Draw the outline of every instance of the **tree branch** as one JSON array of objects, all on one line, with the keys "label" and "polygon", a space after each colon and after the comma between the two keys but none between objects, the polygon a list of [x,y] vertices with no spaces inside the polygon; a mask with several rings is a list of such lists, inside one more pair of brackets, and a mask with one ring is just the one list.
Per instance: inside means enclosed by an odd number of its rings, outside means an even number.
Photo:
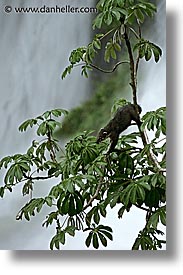
[{"label": "tree branch", "polygon": [[136,88],[135,75],[134,60],[131,46],[128,36],[127,32],[127,28],[125,24],[124,29],[124,37],[127,48],[130,61],[130,65],[131,77],[131,81],[130,85],[131,85],[133,93],[133,102],[136,106],[137,104],[137,92]]},{"label": "tree branch", "polygon": [[[137,87],[137,75],[138,69],[140,58],[140,50],[138,50],[138,53],[135,66],[135,76],[134,74],[135,80],[135,81]],[[140,24],[138,24],[138,31],[139,39],[141,39],[141,37],[142,37]]]},{"label": "tree branch", "polygon": [[113,73],[119,65],[124,64],[130,64],[130,62],[128,61],[121,61],[117,63],[116,63],[112,69],[113,70],[105,70],[101,68],[100,68],[97,66],[93,64],[89,64],[90,67],[91,65],[91,67],[96,69],[104,73]]},{"label": "tree branch", "polygon": [[[136,62],[135,64],[131,45],[127,32],[127,27],[125,24],[124,29],[124,37],[127,48],[130,61],[131,80],[131,82],[130,84],[132,88],[133,96],[133,102],[136,106],[138,104],[137,101],[137,74],[140,57],[139,52],[137,58]],[[150,160],[155,164],[156,168],[160,171],[162,171],[162,169],[159,164],[159,163],[154,155],[152,151],[150,151],[148,155],[149,155]],[[147,137],[146,132],[141,130],[140,125],[138,125],[139,130],[143,144],[145,147],[148,143],[148,139]],[[141,29],[139,24],[139,37],[141,37]]]},{"label": "tree branch", "polygon": [[46,176],[36,176],[38,177],[27,176],[24,172],[23,174],[24,178],[30,180],[44,180],[49,179],[53,177],[54,177],[54,175]]},{"label": "tree branch", "polygon": [[135,204],[133,205],[140,209],[146,211],[146,212],[149,211],[149,208],[147,208],[137,205],[139,204]]},{"label": "tree branch", "polygon": [[88,203],[83,207],[83,211],[90,206],[91,206],[91,205],[94,200],[98,195],[102,185],[103,179],[103,177],[100,177],[100,181],[97,188],[95,193],[90,199]]}]

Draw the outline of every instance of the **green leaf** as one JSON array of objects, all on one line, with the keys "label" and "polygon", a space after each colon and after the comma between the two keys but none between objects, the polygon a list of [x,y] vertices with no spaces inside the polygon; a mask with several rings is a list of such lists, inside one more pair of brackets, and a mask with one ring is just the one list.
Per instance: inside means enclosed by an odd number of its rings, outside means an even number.
[{"label": "green leaf", "polygon": [[52,113],[50,111],[46,111],[43,115],[46,120],[50,115]]},{"label": "green leaf", "polygon": [[100,220],[100,216],[98,212],[98,211],[97,207],[96,210],[95,210],[93,218],[95,223],[98,224],[99,224]]},{"label": "green leaf", "polygon": [[114,59],[118,58],[117,57],[116,53],[114,47],[115,46],[111,47],[111,49],[110,53],[112,58]]},{"label": "green leaf", "polygon": [[132,250],[139,250],[140,242],[141,244],[141,239],[140,238],[136,238],[136,239],[133,245]]},{"label": "green leaf", "polygon": [[120,6],[123,6],[125,4],[125,0],[117,0],[117,4]]},{"label": "green leaf", "polygon": [[97,233],[94,232],[93,235],[93,240],[92,244],[93,242],[93,247],[96,249],[100,248],[99,247],[99,245]]},{"label": "green leaf", "polygon": [[0,197],[3,198],[4,194],[4,187],[0,187]]},{"label": "green leaf", "polygon": [[129,14],[125,19],[125,20],[124,24],[128,24],[127,23],[131,25],[134,23],[135,19],[134,11],[130,13]]},{"label": "green leaf", "polygon": [[51,241],[50,244],[50,249],[53,250],[55,244],[56,238],[56,236],[54,236]]},{"label": "green leaf", "polygon": [[76,228],[72,226],[67,226],[64,231],[68,233],[70,236],[74,236],[75,234],[75,230]]},{"label": "green leaf", "polygon": [[164,209],[162,208],[160,208],[159,213],[161,222],[165,227],[166,225],[166,213]]},{"label": "green leaf", "polygon": [[73,64],[72,64],[68,66],[63,72],[61,76],[62,80],[68,75],[66,74],[70,74],[72,69],[73,69]]},{"label": "green leaf", "polygon": [[153,11],[156,12],[157,12],[157,9],[155,5],[149,2],[147,2],[145,3],[146,7],[147,8],[148,8]]},{"label": "green leaf", "polygon": [[118,22],[120,20],[121,16],[120,12],[117,10],[113,9],[112,12],[112,14],[116,19]]},{"label": "green leaf", "polygon": [[156,229],[159,221],[159,214],[160,213],[156,212],[153,214],[152,215],[149,220],[149,224],[153,224],[151,225],[155,228],[153,229]]},{"label": "green leaf", "polygon": [[139,197],[143,202],[145,199],[146,194],[143,187],[139,185],[137,187],[137,192]]},{"label": "green leaf", "polygon": [[7,165],[13,161],[13,158],[10,156],[6,156],[8,157],[4,157],[0,162],[0,170],[3,166],[4,164],[4,167],[5,169],[9,166]]},{"label": "green leaf", "polygon": [[148,61],[150,60],[152,56],[152,52],[150,47],[147,46],[146,50],[145,51],[145,60]]},{"label": "green leaf", "polygon": [[65,242],[65,232],[64,231],[60,231],[58,235],[57,234],[58,238],[59,242],[61,242],[64,246]]},{"label": "green leaf", "polygon": [[112,228],[108,226],[100,225],[99,224],[98,229],[107,231],[112,232],[113,232]]},{"label": "green leaf", "polygon": [[100,229],[100,232],[103,234],[112,241],[113,239],[113,238],[112,234],[107,231]]},{"label": "green leaf", "polygon": [[47,127],[45,126],[47,126],[46,122],[44,122],[40,124],[37,130],[37,135],[40,136],[40,135],[44,136],[45,135],[47,131]]},{"label": "green leaf", "polygon": [[95,19],[93,22],[93,28],[94,30],[96,26],[99,30],[101,27],[103,22],[104,16],[103,12],[102,14],[101,12]]},{"label": "green leaf", "polygon": [[[145,189],[149,191],[151,190],[151,187],[148,183],[144,182],[138,182],[138,185],[143,187]],[[147,176],[144,176],[144,181],[146,177]]]},{"label": "green leaf", "polygon": [[52,205],[52,198],[48,196],[48,197],[45,198],[46,205],[47,204],[50,208]]},{"label": "green leaf", "polygon": [[130,200],[132,204],[135,204],[137,200],[137,187],[138,189],[137,184],[133,184],[135,185],[131,188],[130,195]]},{"label": "green leaf", "polygon": [[98,231],[98,235],[100,240],[102,244],[102,245],[106,247],[107,245],[107,240],[103,234],[99,232]]},{"label": "green leaf", "polygon": [[31,171],[30,166],[25,162],[20,162],[19,164],[21,168],[22,166],[23,170],[27,172],[27,171]]},{"label": "green leaf", "polygon": [[111,11],[107,12],[105,14],[105,23],[109,26],[112,22],[113,20]]},{"label": "green leaf", "polygon": [[59,201],[58,199],[57,206],[61,211],[61,213],[65,214],[69,213],[69,201],[70,203],[69,199],[69,195],[70,194],[66,195],[64,200],[63,201],[62,206],[61,204],[61,209],[59,205],[60,205],[60,201],[62,200],[62,196],[61,196]]},{"label": "green leaf", "polygon": [[77,210],[75,206],[75,202],[74,197],[71,193],[69,203],[69,209],[68,213],[70,216],[74,216],[77,212]]},{"label": "green leaf", "polygon": [[14,174],[16,178],[16,179],[19,183],[22,179],[23,177],[23,174],[19,166],[17,165],[15,165],[15,174]]},{"label": "green leaf", "polygon": [[100,209],[99,207],[100,212],[103,217],[106,217],[107,212],[104,205],[100,205]]},{"label": "green leaf", "polygon": [[83,209],[83,205],[84,201],[83,198],[77,190],[74,194],[75,201],[76,203],[76,207],[77,213],[80,213]]},{"label": "green leaf", "polygon": [[85,243],[87,247],[89,247],[91,243],[93,233],[92,235],[92,233],[91,231],[86,239]]},{"label": "green leaf", "polygon": [[135,15],[138,20],[142,23],[144,22],[144,16],[140,8],[139,8],[135,10]]},{"label": "green leaf", "polygon": [[153,174],[150,179],[150,184],[154,187],[155,187],[158,181],[158,176],[160,175],[156,174]]},{"label": "green leaf", "polygon": [[45,202],[43,198],[39,198],[41,199],[37,199],[36,208],[37,206],[37,212],[39,213],[41,211],[42,207]]},{"label": "green leaf", "polygon": [[118,43],[114,43],[114,49],[120,52],[121,51],[121,47]]},{"label": "green leaf", "polygon": [[159,205],[160,197],[160,195],[157,189],[155,188],[154,188],[150,191],[149,191],[145,199],[145,204],[150,207],[156,207],[156,209]]},{"label": "green leaf", "polygon": [[93,46],[94,44],[95,48],[100,50],[101,48],[101,41],[98,39],[97,39],[93,41]]},{"label": "green leaf", "polygon": [[154,44],[150,44],[152,45],[153,55],[154,53],[155,62],[157,63],[162,55],[162,51],[161,48]]},{"label": "green leaf", "polygon": [[122,218],[124,213],[126,209],[126,208],[127,207],[123,206],[119,209],[118,214],[118,218]]},{"label": "green leaf", "polygon": [[27,130],[27,129],[29,125],[32,129],[33,125],[37,124],[37,120],[35,119],[29,119],[27,120],[20,125],[18,129],[20,129],[18,130],[22,132]]}]

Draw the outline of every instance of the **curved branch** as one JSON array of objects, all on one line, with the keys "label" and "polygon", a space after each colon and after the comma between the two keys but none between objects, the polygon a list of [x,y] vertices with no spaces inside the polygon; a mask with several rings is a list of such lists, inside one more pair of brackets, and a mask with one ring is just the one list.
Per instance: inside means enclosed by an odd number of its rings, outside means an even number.
[{"label": "curved branch", "polygon": [[149,211],[149,208],[147,208],[137,205],[139,204],[134,204],[134,206],[136,206],[138,208],[147,212]]},{"label": "curved branch", "polygon": [[93,64],[89,64],[90,67],[91,65],[91,67],[100,71],[104,73],[113,73],[119,65],[124,64],[130,64],[130,62],[126,60],[127,61],[121,61],[115,64],[113,68],[111,69],[113,70],[105,70],[101,68],[100,68],[97,66]]},{"label": "curved branch", "polygon": [[53,177],[54,177],[54,175],[46,176],[36,176],[38,177],[27,176],[24,172],[23,174],[24,178],[30,180],[44,180],[49,179]]}]

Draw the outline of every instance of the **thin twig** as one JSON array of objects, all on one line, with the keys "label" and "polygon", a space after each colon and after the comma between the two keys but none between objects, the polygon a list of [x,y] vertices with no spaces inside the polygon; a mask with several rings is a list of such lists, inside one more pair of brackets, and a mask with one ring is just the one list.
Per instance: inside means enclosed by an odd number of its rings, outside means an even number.
[{"label": "thin twig", "polygon": [[135,204],[133,205],[140,209],[146,211],[146,212],[150,210],[149,209],[138,205],[139,204]]},{"label": "thin twig", "polygon": [[130,29],[137,39],[140,39],[140,37],[133,28],[130,27],[129,29]]},{"label": "thin twig", "polygon": [[113,70],[105,70],[101,68],[100,68],[97,66],[93,64],[89,64],[90,67],[91,65],[91,67],[96,69],[104,73],[113,73],[119,65],[124,64],[130,64],[130,62],[126,60],[127,61],[121,61],[115,64],[113,68],[111,69]]},{"label": "thin twig", "polygon": [[100,39],[101,41],[103,39],[116,29],[117,28],[113,28],[113,29],[104,34]]},{"label": "thin twig", "polygon": [[103,179],[103,177],[100,177],[100,181],[96,190],[95,194],[91,197],[89,201],[83,208],[83,210],[84,210],[90,206],[91,206],[91,205],[94,200],[98,195],[102,185]]},{"label": "thin twig", "polygon": [[25,179],[34,180],[44,180],[49,179],[53,177],[54,177],[54,175],[46,176],[36,176],[38,177],[27,176],[24,172],[23,175]]}]

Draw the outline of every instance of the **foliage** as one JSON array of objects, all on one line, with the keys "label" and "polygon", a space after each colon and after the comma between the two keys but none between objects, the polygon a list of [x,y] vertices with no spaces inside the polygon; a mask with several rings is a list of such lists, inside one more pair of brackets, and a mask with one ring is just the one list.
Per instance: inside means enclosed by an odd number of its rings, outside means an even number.
[{"label": "foliage", "polygon": [[[118,107],[114,101],[114,98],[121,98],[121,90],[125,92],[127,89],[127,84],[128,84],[125,73],[125,70],[120,70],[118,74],[117,73],[112,77],[108,77],[105,81],[98,83],[95,88],[95,92],[90,99],[89,99],[81,105],[70,110],[69,115],[63,118],[62,125],[62,129],[56,132],[56,136],[60,138],[65,137],[72,137],[77,134],[85,130],[89,130],[93,129],[95,134],[100,129],[102,125],[105,125],[111,116],[111,106],[114,104],[117,108]],[[113,114],[116,110],[116,107],[112,112]]]},{"label": "foliage", "polygon": [[[28,120],[19,127],[20,131],[25,130],[29,126],[37,127],[36,132],[38,137],[40,135],[46,138],[43,140],[34,140],[31,146],[24,155],[18,154],[3,158],[0,163],[0,168],[4,167],[7,171],[4,180],[5,184],[0,189],[0,196],[3,197],[6,189],[12,192],[15,186],[22,183],[22,192],[23,196],[32,194],[37,181],[58,178],[58,184],[53,186],[46,197],[34,198],[30,199],[17,215],[17,220],[21,220],[24,218],[28,221],[40,211],[45,204],[50,208],[50,212],[42,225],[48,227],[54,223],[56,224],[57,232],[50,242],[50,248],[59,248],[61,244],[65,244],[65,239],[67,234],[75,237],[75,231],[81,230],[90,232],[86,239],[86,247],[92,244],[94,248],[98,248],[100,244],[107,246],[107,239],[112,240],[112,229],[105,225],[100,224],[101,217],[106,217],[107,213],[107,207],[114,207],[121,204],[118,214],[121,219],[125,212],[129,212],[132,206],[146,209],[150,216],[145,228],[136,239],[133,249],[137,249],[140,245],[142,249],[150,248],[154,249],[161,246],[164,241],[157,239],[156,235],[163,232],[158,231],[157,226],[159,221],[165,226],[165,207],[160,205],[165,204],[165,177],[161,171],[155,171],[154,166],[149,164],[148,151],[152,148],[156,155],[162,159],[160,163],[161,167],[164,168],[164,163],[163,159],[165,150],[165,144],[159,148],[159,137],[155,137],[148,147],[143,149],[138,146],[139,133],[134,133],[122,136],[118,143],[118,151],[106,156],[105,153],[108,146],[108,141],[97,145],[96,140],[89,132],[84,132],[68,142],[65,148],[65,153],[63,154],[58,142],[53,137],[53,124],[47,123],[51,121],[59,124],[49,116],[53,114],[59,117],[65,111],[61,110],[51,110],[48,118],[46,113],[34,119]],[[165,108],[161,108],[161,116],[157,116],[157,123],[151,122],[153,111],[143,117],[143,122],[142,127],[154,126],[155,132],[155,136],[158,130],[164,135],[164,126],[161,122],[165,114]],[[35,124],[36,121],[41,121],[41,124]],[[41,126],[46,124],[46,130]],[[57,151],[60,157],[55,157]],[[45,155],[47,150],[50,155]],[[160,113],[159,110],[154,113]],[[88,210],[91,205],[92,209]],[[95,204],[91,203],[95,200]]]},{"label": "foliage", "polygon": [[[133,250],[159,250],[166,241],[160,237],[164,233],[158,228],[159,224],[166,225],[166,195],[165,160],[166,110],[165,106],[156,110],[148,112],[141,118],[142,122],[137,131],[121,136],[113,153],[106,154],[109,143],[108,139],[98,144],[91,131],[85,131],[72,138],[65,146],[64,151],[60,146],[59,142],[53,134],[61,127],[60,116],[69,114],[66,110],[58,109],[47,111],[38,117],[27,120],[18,127],[21,132],[26,131],[29,127],[35,129],[35,137],[25,154],[19,154],[4,157],[0,162],[0,169],[5,169],[4,183],[0,188],[0,197],[4,198],[6,189],[11,192],[17,185],[22,184],[22,195],[28,197],[28,201],[20,210],[16,217],[17,220],[25,219],[29,221],[46,206],[49,211],[42,225],[46,228],[54,224],[56,232],[50,242],[50,249],[60,249],[65,243],[68,235],[74,237],[77,231],[82,231],[87,233],[85,244],[87,248],[92,245],[97,250],[101,245],[106,247],[109,241],[113,240],[113,229],[102,222],[107,217],[108,209],[118,207],[118,218],[122,219],[131,209],[136,207],[147,213],[144,227],[139,233],[132,247]],[[100,49],[103,38],[110,36],[105,46],[104,61],[109,62],[117,57],[117,52],[121,52],[126,44],[129,60],[118,62],[110,72],[114,72],[118,65],[128,63],[134,104],[137,103],[136,94],[138,63],[142,57],[147,61],[154,55],[156,63],[162,54],[161,50],[157,45],[142,38],[141,25],[147,17],[152,17],[156,11],[156,7],[148,1],[142,0],[100,0],[97,5],[99,12],[93,23],[93,28],[101,29],[102,25],[108,28],[106,33],[96,34],[92,42],[86,47],[81,47],[72,51],[69,59],[70,64],[62,74],[62,79],[77,65],[81,63],[81,73],[87,77],[89,69],[95,69],[106,72],[93,64],[93,60]],[[52,179],[56,181],[45,197],[34,197],[34,187],[40,181]],[[126,99],[119,99],[112,108],[112,115],[116,112],[117,108],[126,104]],[[128,32],[132,32],[137,40],[132,47]],[[151,131],[151,140],[147,141],[146,136]]]},{"label": "foliage", "polygon": [[139,57],[141,58],[145,57],[145,60],[148,61],[152,58],[152,52],[157,63],[162,54],[161,50],[158,46],[151,42],[141,37],[141,33],[139,34],[136,32],[135,27],[143,23],[146,17],[152,17],[156,11],[156,7],[148,1],[144,0],[123,0],[119,1],[115,0],[109,0],[107,1],[103,0],[98,2],[97,6],[99,13],[94,20],[93,25],[94,30],[96,28],[100,29],[104,26],[110,29],[105,34],[101,33],[97,33],[94,37],[91,43],[86,46],[80,47],[72,51],[69,58],[70,65],[65,69],[62,75],[62,79],[66,77],[68,73],[70,74],[75,65],[82,62],[82,67],[81,74],[88,77],[88,70],[93,70],[93,62],[97,54],[102,48],[102,43],[105,37],[112,34],[112,38],[109,37],[109,39],[104,46],[105,49],[104,54],[104,60],[109,63],[112,59],[116,60],[119,52],[121,52],[123,43],[125,30],[125,26],[129,26],[129,30],[134,34],[137,39],[137,41],[134,47],[134,51],[139,50]]}]

